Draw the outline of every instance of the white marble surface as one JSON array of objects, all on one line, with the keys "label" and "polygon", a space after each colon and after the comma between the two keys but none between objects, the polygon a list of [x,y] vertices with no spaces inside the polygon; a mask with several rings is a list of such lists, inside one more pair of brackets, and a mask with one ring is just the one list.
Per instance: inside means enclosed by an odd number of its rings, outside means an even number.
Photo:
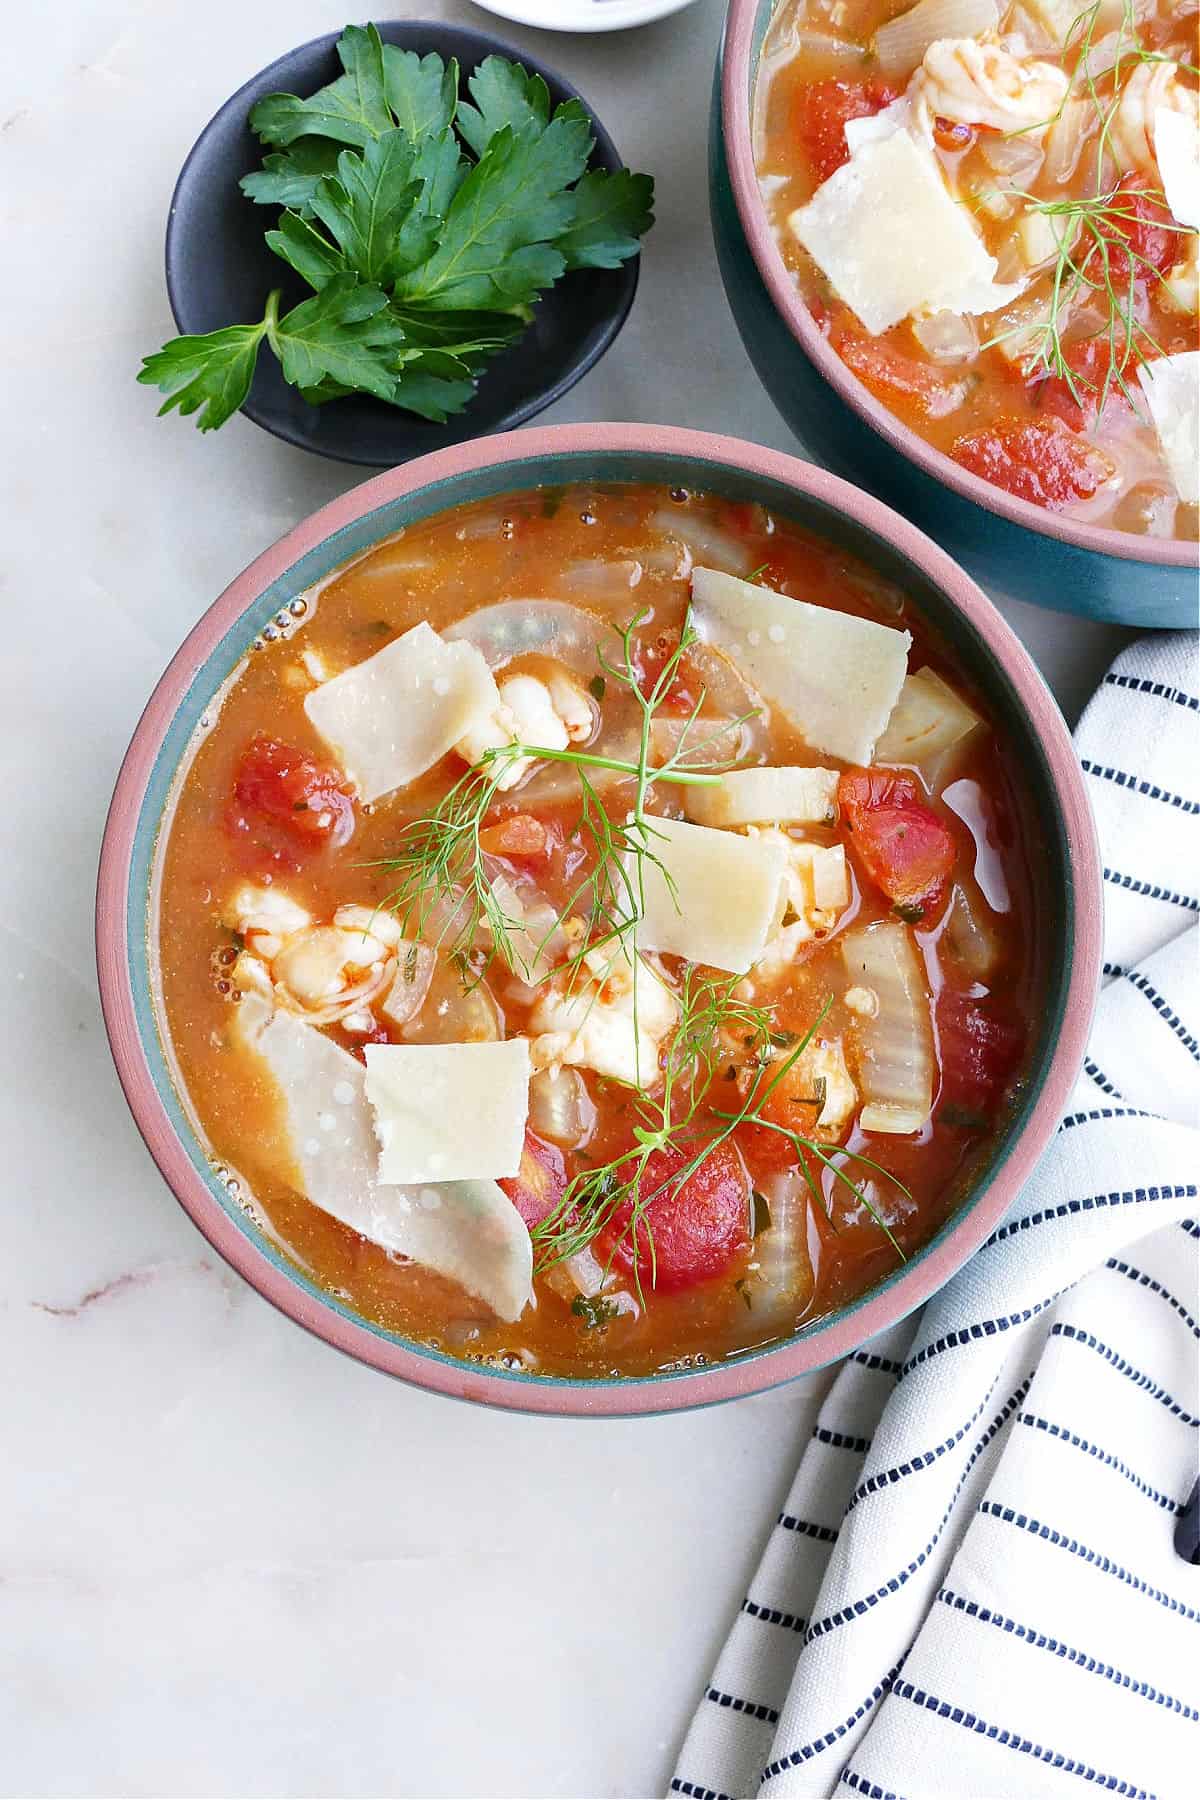
[{"label": "white marble surface", "polygon": [[[107,1057],[93,978],[91,912],[96,851],[115,770],[146,695],[187,626],[250,557],[357,475],[287,448],[238,418],[215,438],[154,416],[154,399],[132,381],[139,357],[170,333],[160,267],[162,226],[177,167],[201,124],[239,82],[289,46],[345,22],[344,0],[70,0],[7,12],[0,82],[0,179],[4,224],[0,717],[1,1136],[9,1179],[0,1221],[0,1792],[6,1795],[639,1796],[661,1792],[686,1718],[811,1421],[815,1390],[794,1388],[710,1412],[637,1423],[556,1423],[486,1414],[411,1392],[342,1359],[285,1321],[220,1265],[169,1197],[132,1128]],[[639,34],[581,39],[509,30],[577,78],[632,164],[657,174],[660,210],[634,315],[615,350],[549,417],[663,419],[790,445],[742,353],[719,290],[707,225],[703,150],[720,0],[703,3]],[[1094,680],[1118,635],[1024,608],[1014,620],[1070,711]],[[464,0],[427,0],[404,11],[488,22]]]}]

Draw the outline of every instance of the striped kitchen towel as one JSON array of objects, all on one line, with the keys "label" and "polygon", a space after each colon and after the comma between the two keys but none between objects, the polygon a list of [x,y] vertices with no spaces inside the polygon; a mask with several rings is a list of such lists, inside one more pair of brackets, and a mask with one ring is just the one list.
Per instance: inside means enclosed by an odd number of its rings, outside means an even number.
[{"label": "striped kitchen towel", "polygon": [[1182,1800],[1200,1789],[1200,1572],[1177,1554],[1173,1537],[1197,1475],[1199,1225],[1197,915],[1200,911],[1200,721],[1194,636],[1183,633],[1138,641],[1119,657],[1085,713],[1075,738],[1098,821],[1106,885],[1105,981],[1085,1069],[1054,1142],[1008,1218],[920,1317],[896,1325],[842,1365],[687,1736],[670,1791],[697,1800],[832,1794],[882,1800],[1022,1800],[1102,1789],[1137,1799]]}]

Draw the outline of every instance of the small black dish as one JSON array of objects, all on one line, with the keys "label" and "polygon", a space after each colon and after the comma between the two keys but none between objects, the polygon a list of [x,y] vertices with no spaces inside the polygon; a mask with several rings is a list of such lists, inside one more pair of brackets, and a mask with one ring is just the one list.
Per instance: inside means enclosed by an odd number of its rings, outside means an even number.
[{"label": "small black dish", "polygon": [[[243,413],[266,430],[296,446],[349,463],[385,468],[465,440],[521,425],[560,398],[591,368],[616,337],[633,303],[640,261],[636,257],[615,270],[584,270],[569,274],[539,300],[527,332],[488,366],[466,411],[442,424],[428,422],[367,396],[349,396],[312,408],[283,379],[273,358],[262,354]],[[222,106],[197,139],[178,178],[168,218],[165,257],[168,297],[179,332],[194,335],[259,318],[268,292],[281,287],[284,309],[309,294],[297,276],[267,248],[263,233],[277,222],[278,210],[253,203],[240,192],[239,178],[260,166],[264,150],[248,126],[249,111],[262,96],[281,91],[307,96],[338,76],[337,31],[292,50],[252,78]],[[484,32],[435,22],[378,24],[382,39],[406,49],[458,59],[463,81],[490,54],[502,55],[543,76],[554,104],[578,97],[592,118],[595,144],[590,166],[614,171],[624,166],[615,146],[579,91],[539,59]]]}]

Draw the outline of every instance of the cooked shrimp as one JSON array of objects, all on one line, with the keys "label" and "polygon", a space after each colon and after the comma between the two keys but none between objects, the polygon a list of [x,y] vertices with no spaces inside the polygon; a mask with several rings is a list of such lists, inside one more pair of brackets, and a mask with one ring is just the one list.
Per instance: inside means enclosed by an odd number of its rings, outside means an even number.
[{"label": "cooked shrimp", "polygon": [[537,1001],[530,1015],[530,1028],[537,1033],[529,1047],[534,1068],[584,1066],[630,1085],[652,1086],[657,1079],[659,1047],[678,1020],[676,997],[644,958],[638,959],[635,1008],[635,970],[619,951],[596,949],[584,954],[585,974],[576,969],[573,982],[559,978]]},{"label": "cooked shrimp", "polygon": [[387,991],[396,973],[398,951],[405,938],[392,914],[356,905],[338,907],[330,924],[314,925],[309,914],[278,890],[245,886],[234,895],[229,911],[233,922],[247,943],[232,970],[236,986],[255,990],[314,1025],[342,1024],[366,1032],[373,1027],[370,1005]]},{"label": "cooked shrimp", "polygon": [[1007,131],[1050,125],[1068,92],[1069,78],[1060,66],[1040,61],[1024,59],[992,37],[979,40],[973,38],[941,39],[930,46],[909,87],[914,115],[923,125],[937,118]]},{"label": "cooked shrimp", "polygon": [[[515,674],[499,683],[500,707],[470,730],[454,747],[468,763],[480,763],[486,752],[522,741],[557,751],[589,738],[594,727],[595,712],[585,690],[566,672],[556,668],[545,680],[529,674]],[[520,757],[506,766],[496,786],[504,792],[517,785],[534,765],[536,758]]]}]

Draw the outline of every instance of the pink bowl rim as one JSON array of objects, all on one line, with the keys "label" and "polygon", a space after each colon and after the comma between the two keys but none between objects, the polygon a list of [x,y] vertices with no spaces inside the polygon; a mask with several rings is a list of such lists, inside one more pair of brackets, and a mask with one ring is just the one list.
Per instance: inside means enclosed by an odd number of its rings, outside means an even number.
[{"label": "pink bowl rim", "polygon": [[[939,547],[894,511],[831,473],[787,455],[727,436],[621,422],[535,428],[454,446],[390,470],[352,489],[299,523],[238,575],[195,625],[159,680],[135,731],[116,783],[100,854],[96,918],[97,967],[103,1015],[118,1076],[138,1129],[168,1186],[214,1249],[275,1307],[322,1339],[360,1361],[429,1391],[510,1410],[555,1415],[624,1417],[673,1411],[760,1392],[840,1359],[923,1303],[981,1246],[1032,1172],[1058,1124],[1083,1058],[1100,973],[1102,904],[1098,849],[1084,782],[1065,724],[1028,653],[979,587]],[[138,1031],[126,926],[132,857],[141,808],[163,740],[195,674],[230,628],[268,587],[330,536],[380,506],[459,476],[512,463],[570,453],[638,453],[688,457],[779,482],[863,525],[914,563],[961,611],[1006,674],[1043,749],[1060,812],[1074,879],[1074,953],[1061,1030],[1025,1126],[986,1188],[924,1256],[850,1311],[754,1357],[663,1376],[611,1381],[521,1380],[443,1359],[389,1340],[306,1292],[254,1244],[207,1190],[163,1106]]]},{"label": "pink bowl rim", "polygon": [[[762,201],[754,159],[748,96],[752,91],[755,28],[764,0],[730,0],[722,50],[721,123],[727,166],[741,226],[754,261],[776,309],[800,347],[836,393],[895,450],[936,481],[987,510],[1034,533],[1085,550],[1133,562],[1170,567],[1190,567],[1196,560],[1197,546],[1188,539],[1139,539],[1135,534],[1062,517],[1007,493],[964,469],[909,428],[867,390],[827,343],[809,312],[782,257]],[[770,0],[773,15],[783,0]]]}]

